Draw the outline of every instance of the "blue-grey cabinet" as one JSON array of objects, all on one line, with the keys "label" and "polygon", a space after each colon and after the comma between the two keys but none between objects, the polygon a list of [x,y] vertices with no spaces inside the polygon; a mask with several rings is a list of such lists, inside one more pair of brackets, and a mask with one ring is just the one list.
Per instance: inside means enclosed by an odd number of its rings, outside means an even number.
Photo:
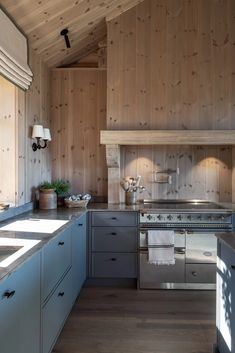
[{"label": "blue-grey cabinet", "polygon": [[129,279],[137,278],[137,241],[138,237],[137,232],[137,212],[127,211],[94,211],[91,215],[90,240],[90,262],[90,277],[93,278],[131,278]]},{"label": "blue-grey cabinet", "polygon": [[49,299],[44,306],[42,310],[42,316],[43,320],[42,325],[42,353],[48,353],[52,350],[56,340],[64,324],[66,319],[69,314],[72,307],[73,303],[71,296],[73,286],[72,273],[70,269],[69,271],[53,292]]},{"label": "blue-grey cabinet", "polygon": [[42,296],[43,302],[49,296],[51,292],[55,287],[62,276],[71,266],[71,227],[69,227],[63,231],[43,248],[42,255]]},{"label": "blue-grey cabinet", "polygon": [[216,315],[217,337],[217,347],[220,353],[235,353],[235,251],[224,243],[219,241],[218,244],[217,276],[217,306]]},{"label": "blue-grey cabinet", "polygon": [[68,227],[49,242],[42,250],[42,299],[41,303],[42,307],[42,353],[49,353],[53,348],[55,342],[73,305],[72,293],[73,283],[71,267],[72,263],[72,252],[71,235],[72,227]]},{"label": "blue-grey cabinet", "polygon": [[78,219],[75,223],[72,228],[72,266],[73,288],[72,295],[74,301],[79,293],[86,279],[87,275],[87,228],[86,223],[87,215],[85,214]]},{"label": "blue-grey cabinet", "polygon": [[37,253],[8,277],[0,283],[0,352],[5,353],[40,353],[40,267],[40,253]]}]

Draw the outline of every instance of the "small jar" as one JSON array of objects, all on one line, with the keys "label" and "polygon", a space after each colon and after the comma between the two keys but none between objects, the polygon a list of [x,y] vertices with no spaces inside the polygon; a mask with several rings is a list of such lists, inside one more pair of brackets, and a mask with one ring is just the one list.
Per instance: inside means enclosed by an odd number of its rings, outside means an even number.
[{"label": "small jar", "polygon": [[40,189],[39,198],[39,208],[42,209],[56,209],[57,207],[57,195],[54,189],[42,189],[44,188]]},{"label": "small jar", "polygon": [[125,204],[128,205],[135,205],[137,202],[137,193],[136,191],[130,192],[126,191],[128,192],[125,192]]}]

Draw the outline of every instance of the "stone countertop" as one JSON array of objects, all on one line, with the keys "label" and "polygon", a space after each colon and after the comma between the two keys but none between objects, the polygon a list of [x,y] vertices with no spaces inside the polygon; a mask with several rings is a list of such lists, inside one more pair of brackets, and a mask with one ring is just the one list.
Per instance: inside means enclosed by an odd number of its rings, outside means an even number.
[{"label": "stone countertop", "polygon": [[216,234],[216,236],[219,240],[220,241],[224,243],[228,246],[234,251],[235,251],[235,233],[233,232],[231,233],[220,233]]}]

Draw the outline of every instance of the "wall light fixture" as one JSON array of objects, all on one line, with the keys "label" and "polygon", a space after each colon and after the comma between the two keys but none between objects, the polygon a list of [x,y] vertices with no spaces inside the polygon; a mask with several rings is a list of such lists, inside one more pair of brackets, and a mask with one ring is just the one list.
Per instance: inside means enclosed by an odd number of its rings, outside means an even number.
[{"label": "wall light fixture", "polygon": [[[37,140],[37,142],[32,144],[32,148],[34,152],[35,151],[38,149],[43,149],[47,147],[47,142],[50,141],[51,141],[51,136],[50,129],[48,128],[43,128],[43,126],[41,125],[34,125],[32,131],[32,138]],[[43,140],[44,141],[44,145],[41,145],[41,141]]]}]

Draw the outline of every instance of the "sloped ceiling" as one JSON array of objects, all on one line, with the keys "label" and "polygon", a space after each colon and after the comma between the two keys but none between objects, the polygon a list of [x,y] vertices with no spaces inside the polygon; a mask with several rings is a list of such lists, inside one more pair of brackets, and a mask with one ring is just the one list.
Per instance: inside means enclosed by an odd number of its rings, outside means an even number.
[{"label": "sloped ceiling", "polygon": [[[106,21],[115,17],[135,6],[144,0],[0,0],[1,7],[8,13],[23,32],[27,35],[30,45],[36,53],[40,54],[49,67],[54,67],[68,64],[88,54],[97,48],[98,42],[106,36]],[[71,45],[70,49],[66,48],[64,40],[60,33],[63,28],[68,28]]]}]

